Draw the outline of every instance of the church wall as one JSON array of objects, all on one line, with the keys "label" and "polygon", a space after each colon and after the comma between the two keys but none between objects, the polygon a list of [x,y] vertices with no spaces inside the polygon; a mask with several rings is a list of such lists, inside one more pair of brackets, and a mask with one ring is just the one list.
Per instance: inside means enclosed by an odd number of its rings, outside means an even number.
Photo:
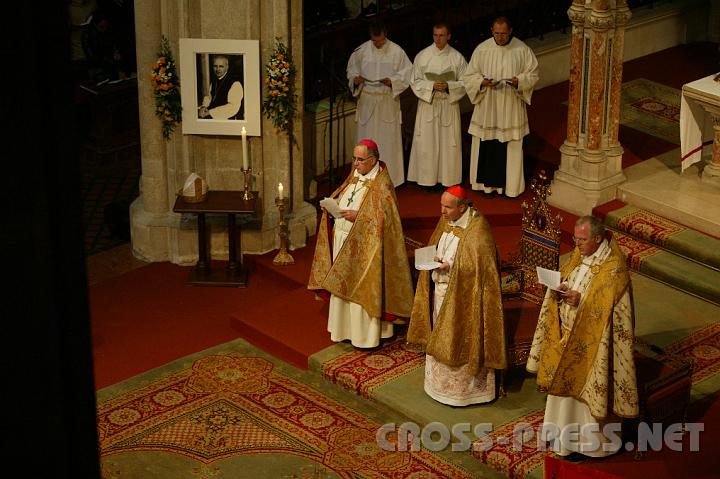
[{"label": "church wall", "polygon": [[[197,260],[197,222],[194,215],[180,215],[172,212],[177,193],[190,173],[195,172],[206,180],[210,190],[242,190],[244,182],[242,168],[242,143],[239,136],[182,134],[182,125],[178,125],[169,142],[162,139],[160,121],[155,117],[153,93],[144,74],[155,60],[162,34],[169,39],[175,61],[180,62],[179,39],[250,39],[260,41],[260,82],[264,74],[263,68],[275,46],[275,37],[280,38],[290,49],[298,71],[297,84],[302,85],[302,55],[298,53],[302,46],[302,0],[202,0],[135,0],[141,134],[142,168],[140,196],[131,207],[132,246],[135,256],[152,261],[170,261],[181,264],[191,264]],[[275,131],[271,122],[261,116],[261,137],[248,137],[248,147],[252,169],[250,189],[259,191],[259,217],[242,225],[242,252],[263,253],[278,247],[278,227],[279,215],[275,202],[278,182],[284,182],[286,196],[290,197],[288,221],[290,248],[305,246],[307,235],[315,232],[316,215],[313,207],[302,201],[302,181],[302,127],[298,117],[295,126],[296,145],[291,144],[288,135]],[[224,215],[208,215],[207,221],[210,234],[209,250],[213,259],[227,259],[227,229]],[[300,93],[298,105],[300,111],[303,99]]]},{"label": "church wall", "polygon": [[[632,16],[625,30],[624,61],[628,61],[685,43],[710,40],[708,26],[706,22],[708,12],[710,8],[710,0],[678,0],[680,1],[658,2],[653,8],[645,7],[632,10]],[[543,40],[535,38],[525,41],[535,52],[538,59],[540,70],[540,79],[535,89],[538,89],[568,80],[570,65],[570,32],[568,28],[567,33],[555,32],[545,36]]]}]

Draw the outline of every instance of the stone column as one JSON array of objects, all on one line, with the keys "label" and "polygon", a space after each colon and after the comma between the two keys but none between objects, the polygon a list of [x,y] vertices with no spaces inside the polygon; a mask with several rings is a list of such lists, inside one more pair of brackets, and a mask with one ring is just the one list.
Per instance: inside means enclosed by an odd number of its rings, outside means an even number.
[{"label": "stone column", "polygon": [[620,89],[622,78],[622,55],[624,27],[631,14],[624,0],[596,0],[586,3],[581,0],[575,0],[567,13],[573,24],[567,138],[561,148],[561,164],[554,178],[551,196],[547,199],[551,204],[576,214],[589,214],[594,206],[615,199],[616,185],[625,180],[621,166],[623,150],[617,139],[620,109]]},{"label": "stone column", "polygon": [[166,143],[162,135],[162,124],[155,115],[154,94],[145,74],[156,59],[162,33],[161,2],[147,1],[135,2],[136,51],[138,70],[138,94],[141,149],[141,171],[140,196],[134,201],[130,208],[133,254],[138,257],[150,261],[163,261],[168,259],[167,243],[168,239],[168,229],[164,226],[168,221],[168,182],[166,154]]},{"label": "stone column", "polygon": [[565,143],[576,146],[578,139],[580,112],[582,77],[582,65],[584,38],[583,34],[585,21],[584,8],[584,0],[574,0],[568,12],[572,25],[572,33],[570,50],[571,54],[569,81],[568,108],[567,127],[567,136]]}]

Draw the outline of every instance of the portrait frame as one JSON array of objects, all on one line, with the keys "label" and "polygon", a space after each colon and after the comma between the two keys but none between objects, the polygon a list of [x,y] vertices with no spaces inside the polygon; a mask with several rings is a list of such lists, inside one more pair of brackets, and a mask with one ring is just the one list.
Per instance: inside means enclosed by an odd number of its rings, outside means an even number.
[{"label": "portrait frame", "polygon": [[[240,136],[244,126],[248,136],[261,136],[261,116],[259,40],[198,39],[180,38],[179,42],[180,52],[180,70],[182,113],[182,134],[231,135]],[[241,85],[242,99],[240,108],[233,118],[200,118],[201,108],[210,101],[215,102],[214,86],[218,80],[213,65],[220,56],[225,58],[218,61],[227,65],[228,72],[225,76],[232,82],[240,81]],[[223,95],[221,87],[216,87],[218,91]]]}]

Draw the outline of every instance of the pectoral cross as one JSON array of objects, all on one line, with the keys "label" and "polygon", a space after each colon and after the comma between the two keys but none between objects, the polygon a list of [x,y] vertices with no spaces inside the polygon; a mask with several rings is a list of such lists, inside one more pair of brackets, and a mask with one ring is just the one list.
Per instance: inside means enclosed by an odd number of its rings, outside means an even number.
[{"label": "pectoral cross", "polygon": [[364,186],[365,180],[362,180],[357,178],[353,178],[353,182],[355,185],[352,192],[351,193],[347,200],[347,205],[345,205],[349,207],[352,204],[354,197],[358,190],[358,182],[360,185],[360,187]]}]

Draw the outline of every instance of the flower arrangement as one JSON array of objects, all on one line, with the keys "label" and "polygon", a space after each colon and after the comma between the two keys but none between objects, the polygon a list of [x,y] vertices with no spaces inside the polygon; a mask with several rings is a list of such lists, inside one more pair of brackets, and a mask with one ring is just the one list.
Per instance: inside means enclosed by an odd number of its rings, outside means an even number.
[{"label": "flower arrangement", "polygon": [[292,121],[296,108],[296,95],[294,91],[294,78],[296,70],[287,48],[277,37],[275,49],[265,67],[265,75],[264,83],[267,88],[267,95],[263,103],[264,116],[272,120],[275,128],[286,132],[293,140]]},{"label": "flower arrangement", "polygon": [[161,42],[161,46],[157,61],[151,65],[150,81],[154,92],[156,109],[155,112],[162,123],[163,131],[163,137],[168,141],[177,124],[181,122],[181,103],[179,79],[177,75],[176,68],[167,38],[163,36]]}]

